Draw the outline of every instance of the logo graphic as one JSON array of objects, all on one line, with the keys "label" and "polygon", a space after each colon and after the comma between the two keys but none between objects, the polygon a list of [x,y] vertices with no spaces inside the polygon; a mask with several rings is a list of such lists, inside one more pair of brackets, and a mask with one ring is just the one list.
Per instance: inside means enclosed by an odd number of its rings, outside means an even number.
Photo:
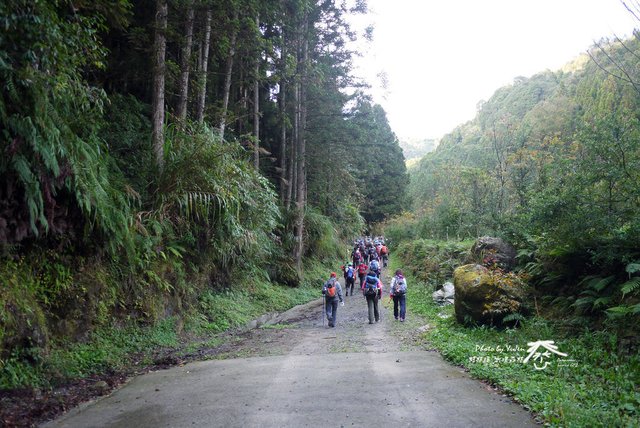
[{"label": "logo graphic", "polygon": [[[561,352],[560,352],[554,342],[549,340],[544,340],[542,341],[530,342],[526,345],[530,348],[526,351],[530,354],[522,361],[525,363],[532,359],[535,370],[543,370],[548,367],[549,363],[548,359],[550,358],[552,353],[564,357],[569,355]],[[545,348],[542,352],[538,350],[541,348]]]}]

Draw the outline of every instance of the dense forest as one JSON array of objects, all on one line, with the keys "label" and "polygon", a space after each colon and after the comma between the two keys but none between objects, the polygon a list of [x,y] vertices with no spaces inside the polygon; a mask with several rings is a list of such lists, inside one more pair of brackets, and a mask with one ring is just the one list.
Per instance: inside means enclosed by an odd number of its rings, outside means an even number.
[{"label": "dense forest", "polygon": [[[640,410],[640,396],[637,392],[640,302],[640,34],[628,40],[602,40],[561,70],[517,78],[480,105],[475,118],[436,141],[407,142],[405,155],[382,109],[369,95],[367,84],[354,73],[355,41],[375,37],[371,26],[360,34],[349,25],[349,16],[367,13],[366,0],[42,0],[5,0],[0,7],[0,391],[50,387],[97,372],[115,370],[152,347],[173,346],[184,336],[226,331],[268,312],[281,311],[316,298],[321,278],[345,261],[353,238],[367,232],[386,235],[394,268],[403,266],[414,285],[408,293],[410,311],[426,315],[434,326],[427,339],[457,364],[468,366],[469,349],[480,341],[537,340],[540,333],[567,340],[583,363],[580,369],[546,376],[508,367],[505,375],[491,367],[472,366],[471,372],[505,388],[548,421],[567,424],[566,414],[592,406],[576,424],[589,426],[607,415],[612,426],[634,421]],[[433,304],[431,295],[458,266],[469,262],[470,246],[480,236],[500,237],[518,250],[514,272],[492,271],[494,280],[526,285],[527,302],[502,326],[461,325]],[[427,153],[407,170],[404,158],[421,155]],[[616,391],[606,390],[604,378],[621,386]],[[545,388],[563,399],[542,395]]]},{"label": "dense forest", "polygon": [[343,241],[364,231],[366,224],[400,211],[408,179],[402,152],[381,108],[366,95],[366,85],[353,75],[351,41],[372,36],[370,28],[360,35],[351,30],[345,17],[367,11],[365,2],[290,0],[267,2],[252,0],[159,0],[39,1],[9,0],[0,4],[0,72],[2,84],[0,95],[0,297],[0,328],[2,388],[34,383],[23,363],[45,369],[51,351],[67,343],[88,340],[94,332],[112,325],[144,324],[192,314],[219,329],[227,325],[220,317],[221,293],[247,294],[240,284],[281,284],[294,288],[304,283],[307,263],[343,257]]}]

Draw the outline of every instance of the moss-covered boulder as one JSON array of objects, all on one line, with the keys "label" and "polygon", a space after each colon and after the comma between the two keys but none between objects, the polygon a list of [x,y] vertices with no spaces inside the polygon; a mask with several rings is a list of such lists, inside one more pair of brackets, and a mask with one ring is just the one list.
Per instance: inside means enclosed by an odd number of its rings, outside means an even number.
[{"label": "moss-covered boulder", "polygon": [[515,274],[503,272],[499,270],[490,270],[483,266],[475,264],[469,264],[457,268],[454,273],[455,300],[454,304],[456,319],[461,323],[473,322],[483,324],[500,325],[505,316],[520,311],[525,295],[525,284]]},{"label": "moss-covered boulder", "polygon": [[514,267],[516,263],[516,257],[517,253],[515,248],[509,243],[500,238],[485,236],[478,239],[471,248],[470,254],[471,258],[470,263],[477,263],[487,267],[497,267],[505,271],[511,271]]}]

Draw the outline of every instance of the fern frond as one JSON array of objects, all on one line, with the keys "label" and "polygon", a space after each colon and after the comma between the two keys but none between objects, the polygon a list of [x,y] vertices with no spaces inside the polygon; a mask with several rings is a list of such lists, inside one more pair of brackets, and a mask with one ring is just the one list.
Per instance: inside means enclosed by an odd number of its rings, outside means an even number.
[{"label": "fern frond", "polygon": [[635,277],[621,285],[621,290],[623,294],[623,297],[628,294],[633,293],[640,289],[640,277]]},{"label": "fern frond", "polygon": [[640,263],[631,263],[626,266],[625,271],[630,274],[640,272]]},{"label": "fern frond", "polygon": [[586,284],[586,288],[594,291],[599,292],[603,290],[615,281],[616,277],[615,274],[607,277],[603,278],[599,276],[588,276],[583,279],[579,284]]}]

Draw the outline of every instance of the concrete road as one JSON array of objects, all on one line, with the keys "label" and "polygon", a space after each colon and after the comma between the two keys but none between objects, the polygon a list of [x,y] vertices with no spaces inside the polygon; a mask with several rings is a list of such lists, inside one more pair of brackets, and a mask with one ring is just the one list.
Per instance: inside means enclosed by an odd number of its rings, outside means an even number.
[{"label": "concrete road", "polygon": [[395,322],[387,307],[381,322],[371,325],[366,321],[366,307],[362,296],[347,297],[347,306],[339,308],[339,322],[337,328],[322,327],[321,302],[293,311],[281,319],[281,329],[256,329],[245,345],[239,342],[240,356],[252,348],[257,356],[194,363],[137,377],[111,395],[78,408],[44,426],[51,427],[382,427],[523,427],[536,425],[530,414],[521,407],[470,377],[461,369],[444,362],[438,353],[422,349],[409,340],[427,320],[419,320],[409,315],[406,323]]}]

